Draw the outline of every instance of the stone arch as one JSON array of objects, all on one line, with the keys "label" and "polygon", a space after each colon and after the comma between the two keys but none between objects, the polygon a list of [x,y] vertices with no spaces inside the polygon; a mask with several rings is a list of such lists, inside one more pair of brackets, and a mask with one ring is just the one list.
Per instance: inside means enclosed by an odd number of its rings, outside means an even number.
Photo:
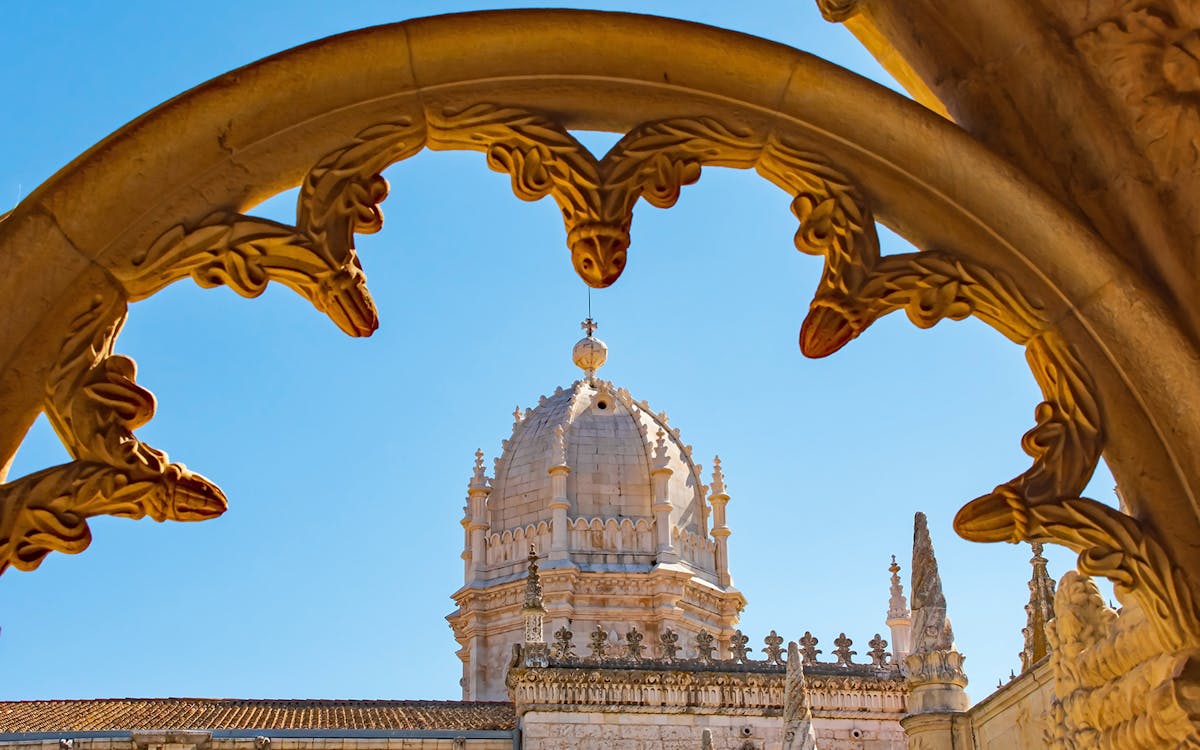
[{"label": "stone arch", "polygon": [[[570,11],[506,11],[424,19],[345,34],[276,55],[206,83],[146,114],[80,156],[0,220],[0,245],[11,265],[0,292],[10,302],[7,333],[0,341],[0,466],[6,467],[35,415],[45,409],[76,461],[4,484],[5,564],[32,568],[52,549],[77,552],[87,545],[86,516],[99,513],[193,520],[222,511],[220,490],[133,438],[132,431],[153,415],[153,398],[135,382],[134,363],[112,352],[126,306],[183,277],[255,296],[273,279],[303,294],[351,335],[369,335],[376,318],[353,247],[352,233],[378,230],[386,187],[377,172],[423,148],[485,150],[491,167],[509,172],[521,198],[554,197],[562,207],[575,267],[591,285],[612,284],[624,266],[630,207],[640,196],[663,208],[708,165],[752,169],[793,194],[800,249],[827,257],[826,273],[801,337],[806,353],[829,355],[887,312],[902,308],[918,326],[975,314],[1025,346],[1047,398],[1024,445],[1037,461],[1030,471],[975,502],[959,520],[960,532],[984,540],[1035,538],[1060,541],[1083,552],[1083,568],[1113,577],[1124,591],[1136,593],[1173,648],[1196,639],[1195,580],[1188,573],[1196,531],[1197,432],[1200,381],[1195,347],[1147,282],[1058,202],[1029,183],[1022,174],[933,112],[821,60],[780,45],[683,22],[628,15]],[[1101,449],[1107,449],[1130,516],[1078,499]],[[244,213],[261,200],[301,184],[296,226],[267,222]],[[590,159],[566,131],[578,128],[628,133],[611,161]],[[876,217],[922,249],[921,253],[880,259],[874,235]]]}]

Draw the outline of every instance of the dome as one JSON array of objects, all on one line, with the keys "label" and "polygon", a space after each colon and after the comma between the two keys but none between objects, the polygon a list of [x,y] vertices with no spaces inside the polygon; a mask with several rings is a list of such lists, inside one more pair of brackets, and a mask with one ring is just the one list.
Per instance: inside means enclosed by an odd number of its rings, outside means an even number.
[{"label": "dome", "polygon": [[496,544],[514,547],[535,543],[540,551],[548,550],[556,493],[553,472],[566,477],[561,490],[565,495],[570,562],[584,569],[623,567],[647,568],[659,562],[655,527],[655,478],[664,479],[672,546],[679,561],[708,578],[714,573],[713,543],[709,536],[704,486],[689,447],[669,425],[665,414],[654,414],[647,403],[635,401],[628,392],[602,380],[582,379],[541,399],[536,407],[516,413],[512,436],[502,444],[487,502],[490,560]]}]

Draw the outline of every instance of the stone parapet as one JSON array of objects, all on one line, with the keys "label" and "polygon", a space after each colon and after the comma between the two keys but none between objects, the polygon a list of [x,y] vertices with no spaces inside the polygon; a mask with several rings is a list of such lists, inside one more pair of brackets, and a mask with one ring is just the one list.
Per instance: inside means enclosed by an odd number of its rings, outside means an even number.
[{"label": "stone parapet", "polygon": [[[564,657],[552,655],[546,668],[527,668],[519,649],[505,681],[518,716],[531,711],[582,711],[606,713],[667,713],[781,717],[785,702],[785,661],[776,658],[764,660],[712,659],[646,659],[623,656]],[[865,718],[896,721],[906,713],[909,689],[897,667],[856,664],[805,663],[803,670],[814,718]]]}]

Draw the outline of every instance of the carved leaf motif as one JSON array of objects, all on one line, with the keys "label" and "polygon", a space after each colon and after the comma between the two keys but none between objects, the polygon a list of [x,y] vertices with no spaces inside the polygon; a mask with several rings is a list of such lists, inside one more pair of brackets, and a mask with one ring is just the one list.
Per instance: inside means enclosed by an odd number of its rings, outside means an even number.
[{"label": "carved leaf motif", "polygon": [[178,464],[169,463],[166,454],[138,441],[131,431],[151,419],[155,408],[153,395],[135,382],[136,369],[132,359],[112,353],[113,344],[124,320],[124,305],[105,304],[97,298],[76,318],[64,343],[57,366],[49,374],[44,412],[75,461],[28,475],[0,486],[0,574],[11,565],[23,570],[34,570],[51,551],[77,553],[86,548],[92,539],[85,519],[104,514],[136,519],[148,516],[156,520],[194,521],[218,516],[227,508],[224,496],[211,482]]},{"label": "carved leaf motif", "polygon": [[879,317],[901,309],[916,326],[926,329],[947,318],[956,320],[975,315],[1026,349],[1027,358],[1045,399],[1035,410],[1035,426],[1023,436],[1022,447],[1035,461],[1028,471],[965,506],[955,519],[955,528],[965,538],[978,541],[1014,541],[1047,538],[1080,552],[1080,569],[1108,576],[1139,600],[1169,643],[1196,642],[1200,628],[1193,592],[1182,572],[1173,566],[1154,534],[1126,515],[1079,496],[1094,471],[1104,443],[1101,414],[1087,370],[1047,320],[1041,303],[1029,298],[1005,275],[945,253],[927,251],[880,258],[871,210],[851,181],[815,155],[773,141],[764,152],[758,171],[795,196],[792,207],[801,224],[795,243],[802,252],[825,255],[825,270],[800,334],[801,348],[807,356],[828,356],[859,335]]},{"label": "carved leaf motif", "polygon": [[649,123],[630,132],[599,162],[554,120],[528,111],[488,104],[478,104],[461,111],[428,113],[430,149],[468,149],[486,152],[489,168],[510,174],[515,195],[529,201],[551,195],[561,208],[574,267],[586,283],[596,287],[608,286],[619,277],[625,266],[633,208],[640,196],[658,208],[674,205],[682,187],[699,180],[702,164],[752,167],[762,146],[751,134],[733,130],[710,118],[681,118]]}]

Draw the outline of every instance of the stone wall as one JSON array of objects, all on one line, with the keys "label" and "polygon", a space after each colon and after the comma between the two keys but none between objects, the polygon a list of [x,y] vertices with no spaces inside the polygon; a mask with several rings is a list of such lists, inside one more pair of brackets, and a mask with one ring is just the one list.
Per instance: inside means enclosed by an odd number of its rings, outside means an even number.
[{"label": "stone wall", "polygon": [[990,696],[977,704],[969,712],[974,750],[1028,750],[1045,748],[1049,744],[1046,735],[1049,724],[1054,681],[1048,658],[1000,688]]},{"label": "stone wall", "polygon": [[[703,730],[710,729],[713,750],[782,750],[782,720],[777,716],[728,716],[679,713],[630,713],[531,711],[522,718],[522,750],[692,750],[701,750]],[[896,722],[873,719],[853,720],[816,718],[814,722],[821,750],[903,750],[906,746],[903,734]]]},{"label": "stone wall", "polygon": [[[430,736],[434,732],[413,732],[425,736],[356,738],[350,737],[272,737],[270,743],[265,746],[254,737],[236,738],[214,738],[199,745],[137,741],[143,733],[119,737],[90,738],[74,737],[65,747],[58,738],[42,740],[0,741],[0,750],[513,750],[512,736],[496,737],[470,737],[468,731],[459,736],[449,730],[438,736]],[[71,733],[64,733],[63,738],[71,738]]]}]

